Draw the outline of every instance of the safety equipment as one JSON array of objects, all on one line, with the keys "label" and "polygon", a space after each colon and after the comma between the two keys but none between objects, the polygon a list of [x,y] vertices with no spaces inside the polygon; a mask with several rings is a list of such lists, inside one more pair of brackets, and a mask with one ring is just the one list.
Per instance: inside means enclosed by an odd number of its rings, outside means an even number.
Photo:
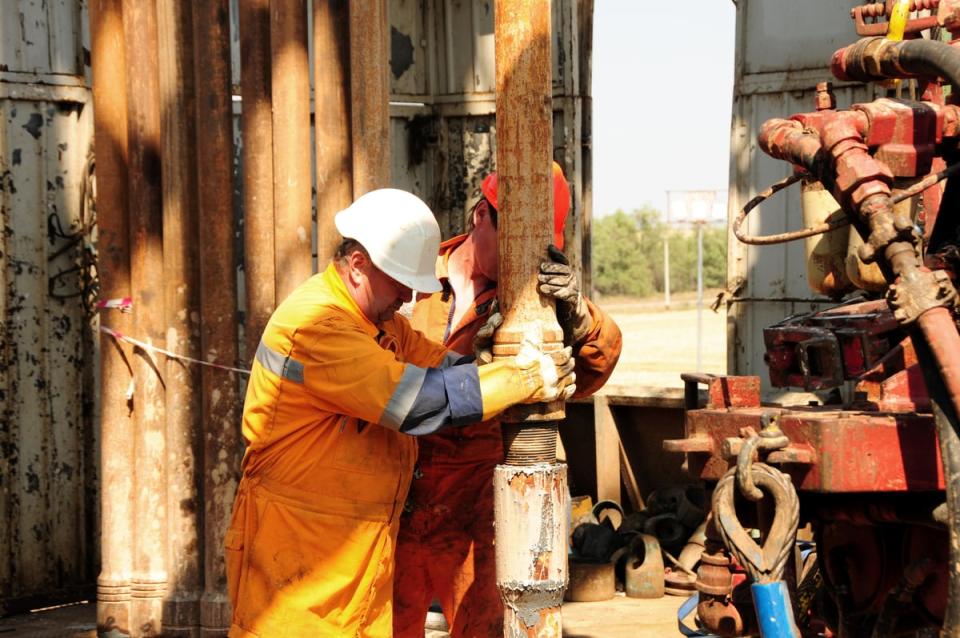
[{"label": "safety equipment", "polygon": [[590,313],[580,293],[579,281],[569,264],[569,259],[556,247],[551,244],[548,248],[549,260],[540,263],[539,283],[539,292],[552,297],[556,300],[556,314],[564,333],[566,344],[575,346],[581,343],[590,332],[592,321]]},{"label": "safety equipment", "polygon": [[[554,244],[562,250],[564,243],[564,228],[570,205],[570,195],[569,186],[564,176],[562,169],[558,163],[554,161],[552,165],[554,204]],[[498,174],[494,171],[484,179],[481,185],[481,193],[495,209],[499,210],[497,195],[498,191]]]},{"label": "safety equipment", "polygon": [[490,314],[487,320],[477,332],[474,338],[473,349],[475,358],[477,365],[484,365],[493,361],[493,354],[492,350],[494,341],[494,333],[498,327],[502,324],[503,318],[499,310],[497,299],[492,300],[490,310]]},{"label": "safety equipment", "polygon": [[572,349],[568,347],[553,353],[542,353],[537,346],[528,340],[524,340],[516,356],[496,361],[478,368],[479,379],[483,405],[483,420],[489,419],[517,403],[535,403],[569,399],[575,391],[574,361],[572,357]]},{"label": "safety equipment", "polygon": [[364,247],[375,265],[390,277],[413,290],[426,293],[439,292],[441,286],[435,275],[436,256],[440,246],[441,233],[435,217],[427,205],[419,198],[411,193],[397,189],[386,188],[372,191],[361,196],[348,207],[335,215],[335,224],[342,237],[355,239]]}]

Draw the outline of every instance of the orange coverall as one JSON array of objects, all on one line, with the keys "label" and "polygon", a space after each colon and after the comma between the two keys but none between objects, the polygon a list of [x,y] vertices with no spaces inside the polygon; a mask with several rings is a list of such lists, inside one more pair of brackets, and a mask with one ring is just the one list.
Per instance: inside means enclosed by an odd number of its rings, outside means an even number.
[{"label": "orange coverall", "polygon": [[[495,419],[418,438],[417,470],[400,526],[396,560],[394,638],[423,638],[426,613],[433,598],[439,599],[454,638],[490,638],[502,635],[503,611],[495,575],[493,503],[493,474],[504,455],[499,421]],[[473,353],[474,336],[487,320],[496,288],[487,289],[471,301],[455,300],[447,279],[447,260],[451,252],[466,239],[465,234],[442,243],[437,271],[444,290],[417,301],[410,324],[429,338],[440,340],[450,349],[465,355]],[[576,357],[576,397],[590,395],[601,387],[613,370],[622,348],[621,334],[614,321],[585,299],[594,322]],[[450,326],[454,303],[473,303],[458,325]]]},{"label": "orange coverall", "polygon": [[400,431],[397,415],[410,409],[401,399],[406,378],[462,358],[411,329],[406,319],[398,315],[378,328],[361,313],[332,265],[303,284],[277,309],[264,332],[247,390],[242,431],[248,444],[234,511],[225,542],[229,594],[234,612],[229,636],[343,636],[388,637],[392,634],[393,558],[399,519],[414,467],[417,439]]}]

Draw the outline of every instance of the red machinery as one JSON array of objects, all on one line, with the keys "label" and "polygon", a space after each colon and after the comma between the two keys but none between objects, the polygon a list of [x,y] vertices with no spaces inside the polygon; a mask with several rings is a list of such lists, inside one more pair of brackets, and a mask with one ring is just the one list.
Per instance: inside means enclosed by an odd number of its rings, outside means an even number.
[{"label": "red machinery", "polygon": [[[942,626],[942,636],[960,636],[960,444],[957,415],[960,411],[960,337],[957,326],[955,281],[960,272],[960,179],[946,181],[960,166],[960,8],[960,0],[912,0],[908,10],[930,10],[905,24],[906,40],[870,36],[836,52],[831,68],[839,79],[867,81],[914,80],[916,100],[883,98],[837,111],[828,83],[819,85],[814,111],[765,122],[759,141],[765,153],[793,164],[795,174],[748,203],[733,227],[738,238],[751,244],[766,244],[808,237],[808,272],[813,290],[847,301],[827,311],[792,317],[763,331],[771,385],[821,391],[848,387],[845,400],[838,389],[817,405],[789,406],[761,404],[758,377],[687,375],[686,438],[663,443],[666,450],[685,453],[689,474],[722,487],[732,482],[745,497],[714,497],[713,526],[698,578],[700,620],[711,633],[730,636],[750,631],[749,597],[740,593],[744,565],[752,573],[775,559],[770,546],[794,544],[779,489],[756,472],[756,466],[776,468],[770,476],[786,476],[799,494],[799,520],[812,526],[822,590],[829,592],[816,613],[809,612],[803,588],[792,597],[800,601],[801,629],[814,614],[824,619],[827,635],[880,637]],[[756,205],[781,188],[802,180],[806,231],[773,237],[750,237],[740,229],[745,218]],[[887,18],[909,7],[890,0],[853,9],[859,35],[887,35]],[[724,521],[743,520],[745,528],[760,528],[767,544],[734,555]],[[931,28],[952,34],[952,43],[919,38],[921,30]],[[709,398],[705,409],[697,405],[697,388],[706,383]],[[754,479],[768,498],[750,497]],[[944,86],[953,85],[953,95],[944,100]]]}]

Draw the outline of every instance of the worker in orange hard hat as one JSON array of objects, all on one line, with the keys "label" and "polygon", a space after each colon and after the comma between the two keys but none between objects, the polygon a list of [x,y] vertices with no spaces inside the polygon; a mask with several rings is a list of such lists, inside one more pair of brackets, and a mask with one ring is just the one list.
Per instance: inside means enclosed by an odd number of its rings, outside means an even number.
[{"label": "worker in orange hard hat", "polygon": [[[433,599],[439,600],[453,638],[502,636],[503,610],[495,575],[493,508],[493,476],[495,466],[503,461],[503,446],[498,419],[482,419],[471,425],[418,438],[417,470],[401,521],[396,560],[394,631],[395,638],[422,638],[427,611]],[[482,196],[470,212],[468,233],[446,241],[440,248],[436,271],[443,289],[417,301],[411,324],[429,338],[442,339],[447,348],[465,355],[474,350],[478,332],[487,332],[497,288],[498,271],[497,230],[498,214],[497,177],[495,172],[482,181]],[[578,396],[588,395],[600,388],[612,372],[621,350],[621,333],[613,321],[580,294],[578,280],[561,251],[564,227],[570,204],[569,187],[558,164],[553,163],[555,245],[550,247],[540,268],[540,292],[554,297],[566,344],[574,348]]]},{"label": "worker in orange hard hat", "polygon": [[248,444],[231,523],[225,539],[228,591],[233,610],[230,636],[348,636],[386,638],[392,635],[393,558],[399,518],[413,472],[417,437],[491,417],[517,402],[569,397],[576,388],[569,349],[558,356],[541,354],[533,344],[522,344],[518,356],[483,367],[416,332],[396,311],[416,290],[428,293],[442,289],[433,269],[441,233],[430,209],[413,194],[385,188],[364,195],[334,218],[343,239],[329,268],[305,281],[274,311],[258,346],[244,405],[243,434]]}]

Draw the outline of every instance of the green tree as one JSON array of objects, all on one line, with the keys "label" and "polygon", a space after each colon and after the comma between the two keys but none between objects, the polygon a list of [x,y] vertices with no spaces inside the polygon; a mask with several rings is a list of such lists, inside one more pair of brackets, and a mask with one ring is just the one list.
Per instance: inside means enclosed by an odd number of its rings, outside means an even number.
[{"label": "green tree", "polygon": [[614,214],[597,219],[593,222],[592,233],[594,272],[594,285],[601,294],[643,296],[653,293],[649,260],[642,250],[640,234],[635,218],[618,209]]}]

